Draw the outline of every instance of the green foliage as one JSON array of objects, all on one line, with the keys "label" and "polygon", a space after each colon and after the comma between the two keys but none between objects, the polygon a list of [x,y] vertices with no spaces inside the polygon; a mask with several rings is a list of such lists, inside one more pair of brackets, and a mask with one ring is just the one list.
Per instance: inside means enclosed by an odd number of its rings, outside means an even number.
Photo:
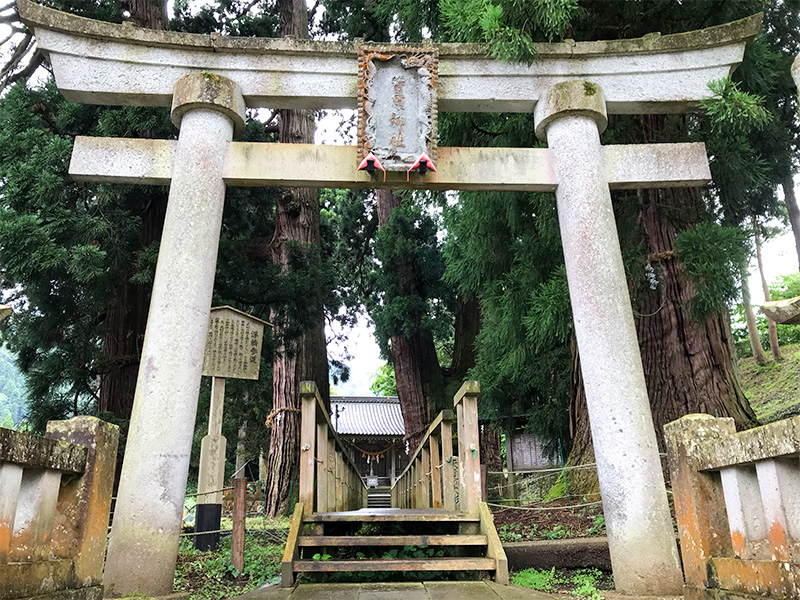
[{"label": "green foliage", "polygon": [[696,294],[688,303],[687,307],[695,322],[701,323],[713,314],[723,309],[738,296],[738,286],[741,273],[740,266],[747,257],[746,236],[739,228],[721,226],[711,223],[698,223],[695,228],[682,231],[676,236],[675,245],[676,254],[683,264],[687,278],[694,284]]},{"label": "green foliage", "polygon": [[780,276],[769,286],[771,296],[773,300],[782,300],[800,296],[800,273],[794,273],[786,275]]},{"label": "green foliage", "polygon": [[442,0],[439,5],[443,22],[450,33],[464,41],[482,42],[487,44],[491,56],[501,60],[532,63],[536,55],[534,41],[544,39],[551,41],[562,37],[578,10],[578,0],[533,0],[525,2],[518,0],[503,0],[497,3],[487,0]]},{"label": "green foliage", "polygon": [[370,385],[370,389],[374,394],[382,396],[397,396],[396,382],[394,368],[388,364],[384,364],[379,367],[374,376]]},{"label": "green foliage", "polygon": [[760,96],[739,90],[740,86],[729,78],[711,81],[708,85],[713,95],[699,101],[700,105],[706,113],[714,130],[724,129],[748,132],[754,129],[758,130],[768,124],[773,117],[763,106],[764,98]]},{"label": "green foliage", "polygon": [[176,591],[189,592],[191,600],[219,600],[246,592],[262,584],[276,579],[280,572],[283,549],[282,545],[266,545],[255,536],[246,536],[245,544],[244,570],[240,573],[231,565],[231,538],[227,536],[222,538],[219,549],[214,552],[199,552],[192,547],[191,538],[182,538],[178,559],[174,586]]},{"label": "green foliage", "polygon": [[512,584],[539,591],[548,592],[553,591],[555,586],[563,581],[561,577],[556,573],[555,566],[550,570],[540,570],[532,568],[526,569],[512,575]]},{"label": "green foliage", "polygon": [[606,530],[606,526],[605,519],[603,514],[598,514],[593,517],[593,522],[591,527],[589,528],[588,533],[595,535],[601,535],[605,534]]},{"label": "green foliage", "polygon": [[521,541],[523,537],[521,525],[517,524],[503,524],[498,530],[498,535],[501,542],[516,542]]},{"label": "green foliage", "polygon": [[[26,394],[24,377],[17,367],[13,356],[6,348],[0,348],[0,417],[3,417],[3,427],[14,428],[14,423],[19,424],[26,416]],[[10,426],[6,423],[11,420]]]}]

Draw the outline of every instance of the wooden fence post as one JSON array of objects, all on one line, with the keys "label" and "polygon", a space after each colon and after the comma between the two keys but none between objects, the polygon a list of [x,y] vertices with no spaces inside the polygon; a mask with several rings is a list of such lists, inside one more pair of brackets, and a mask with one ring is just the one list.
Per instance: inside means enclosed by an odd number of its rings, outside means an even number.
[{"label": "wooden fence post", "polygon": [[301,385],[301,423],[300,446],[300,471],[299,502],[303,504],[308,513],[313,513],[314,499],[315,463],[316,454],[315,445],[317,400],[318,392],[316,384],[311,381],[303,381]]},{"label": "wooden fence post", "polygon": [[247,480],[243,477],[235,477],[234,482],[233,523],[231,554],[231,560],[233,568],[240,573],[244,570],[244,550],[246,519],[246,502]]},{"label": "wooden fence post", "polygon": [[478,381],[468,380],[462,386],[455,396],[454,405],[457,411],[457,416],[459,455],[459,503],[461,511],[473,513],[477,512],[481,496],[481,482],[478,419],[478,408],[477,404],[480,387]]}]

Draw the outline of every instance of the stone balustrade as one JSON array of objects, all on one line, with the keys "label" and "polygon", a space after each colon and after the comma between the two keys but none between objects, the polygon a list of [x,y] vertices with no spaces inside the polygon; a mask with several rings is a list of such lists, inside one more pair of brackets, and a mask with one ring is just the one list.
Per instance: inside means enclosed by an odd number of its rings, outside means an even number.
[{"label": "stone balustrade", "polygon": [[93,417],[82,416],[66,421],[48,422],[45,438],[9,429],[0,429],[0,583],[0,600],[14,600],[33,597],[67,600],[95,600],[103,597],[103,566],[115,469],[119,429],[115,426]]},{"label": "stone balustrade", "polygon": [[664,426],[685,577],[684,595],[688,599],[734,597],[751,594],[769,597],[800,598],[800,416],[737,433],[732,419],[692,414]]}]

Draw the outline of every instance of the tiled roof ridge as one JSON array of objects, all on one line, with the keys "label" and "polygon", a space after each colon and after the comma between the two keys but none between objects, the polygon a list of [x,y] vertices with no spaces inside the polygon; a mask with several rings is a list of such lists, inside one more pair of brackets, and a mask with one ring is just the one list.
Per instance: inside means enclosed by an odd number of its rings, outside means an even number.
[{"label": "tiled roof ridge", "polygon": [[331,396],[331,403],[386,403],[395,404],[399,403],[399,398],[396,396]]}]

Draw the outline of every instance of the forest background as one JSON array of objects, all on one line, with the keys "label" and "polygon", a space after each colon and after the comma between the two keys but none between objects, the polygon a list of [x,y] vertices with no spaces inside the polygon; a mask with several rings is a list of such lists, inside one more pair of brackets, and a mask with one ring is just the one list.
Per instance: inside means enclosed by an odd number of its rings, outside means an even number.
[{"label": "forest background", "polygon": [[[465,377],[482,381],[481,418],[487,423],[480,450],[490,465],[500,460],[500,435],[523,428],[538,434],[553,451],[561,441],[573,466],[594,461],[553,196],[549,194],[465,192],[457,194],[230,188],[227,194],[213,304],[234,306],[276,325],[263,348],[260,382],[229,382],[224,431],[230,441],[242,430],[248,454],[266,453],[265,494],[271,514],[288,511],[297,474],[298,419],[296,413],[298,381],[312,378],[325,393],[349,378],[348,357],[339,340],[364,310],[373,323],[381,353],[393,368],[382,373],[376,390],[398,392],[411,447]],[[536,61],[535,42],[626,38],[704,28],[764,11],[764,30],[751,44],[732,79],[712,83],[713,96],[693,116],[612,115],[603,143],[706,141],[715,182],[709,188],[614,192],[615,209],[656,429],[690,411],[733,417],[741,428],[757,424],[736,369],[736,353],[772,351],[758,360],[779,360],[779,343],[795,340],[796,328],[731,330],[730,307],[749,312],[748,265],[765,241],[791,222],[800,259],[800,220],[792,178],[798,167],[797,93],[788,68],[800,49],[799,0],[618,0],[317,0],[220,0],[207,4],[178,0],[170,9],[161,0],[48,0],[47,5],[92,18],[191,33],[408,42],[423,40],[482,42],[497,60]],[[176,138],[166,109],[75,105],[61,98],[47,72],[47,64],[11,2],[0,6],[0,43],[6,62],[0,74],[0,288],[17,313],[3,324],[2,339],[24,376],[28,427],[39,432],[47,421],[90,412],[125,426],[129,417],[167,193],[166,188],[74,183],[66,173],[74,135]],[[441,145],[526,147],[536,145],[531,114],[442,114],[438,125]],[[311,142],[317,123],[335,123],[345,143],[350,143],[352,115],[249,110],[245,141]],[[197,439],[204,433],[209,391],[204,381],[196,426]],[[800,294],[797,276],[775,282],[772,294]],[[597,491],[590,477],[569,482],[576,493]]]}]

